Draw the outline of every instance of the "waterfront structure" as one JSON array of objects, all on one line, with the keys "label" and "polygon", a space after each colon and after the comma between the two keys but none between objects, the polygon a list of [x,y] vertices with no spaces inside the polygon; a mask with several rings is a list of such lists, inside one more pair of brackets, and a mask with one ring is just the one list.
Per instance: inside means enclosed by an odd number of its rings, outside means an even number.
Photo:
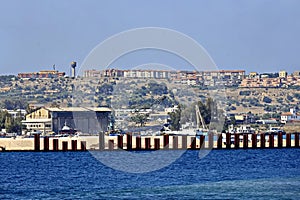
[{"label": "waterfront structure", "polygon": [[56,70],[42,70],[44,71],[37,72],[21,73],[18,74],[18,78],[25,79],[31,79],[29,78],[36,79],[53,78],[63,77],[65,76],[65,72],[60,72]]},{"label": "waterfront structure", "polygon": [[34,132],[52,133],[51,132],[57,133],[66,125],[72,129],[75,130],[75,129],[84,133],[96,134],[102,131],[107,131],[108,129],[110,115],[111,109],[104,107],[95,107],[91,108],[83,107],[67,107],[63,108],[57,107],[42,107],[26,115],[26,119],[22,121],[22,124],[26,126],[27,130]]}]

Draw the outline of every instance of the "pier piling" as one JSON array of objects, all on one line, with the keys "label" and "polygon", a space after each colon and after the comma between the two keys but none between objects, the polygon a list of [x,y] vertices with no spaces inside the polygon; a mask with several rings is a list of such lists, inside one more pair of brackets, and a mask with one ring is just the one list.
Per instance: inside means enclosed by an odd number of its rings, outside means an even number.
[{"label": "pier piling", "polygon": [[163,138],[163,143],[164,149],[169,149],[169,135],[164,135]]},{"label": "pier piling", "polygon": [[217,147],[218,149],[222,149],[222,134],[220,134],[217,141]]},{"label": "pier piling", "polygon": [[159,150],[160,148],[160,139],[159,138],[155,138],[154,141],[154,148],[155,150]]},{"label": "pier piling", "polygon": [[299,145],[299,133],[295,133],[295,147],[297,147],[298,149]]},{"label": "pier piling", "polygon": [[36,151],[40,151],[40,135],[38,134],[34,134],[34,150]]},{"label": "pier piling", "polygon": [[278,148],[282,148],[282,143],[283,145],[282,140],[282,132],[279,132],[278,135],[277,139],[278,141]]},{"label": "pier piling", "polygon": [[209,133],[208,135],[209,145],[208,145],[210,150],[211,149],[212,149],[214,145],[214,139],[213,141],[214,135],[213,133]]},{"label": "pier piling", "polygon": [[141,138],[142,137],[138,136],[136,138],[136,148],[137,150],[141,150]]},{"label": "pier piling", "polygon": [[127,150],[132,150],[132,134],[128,133],[127,135],[126,133],[127,139]]},{"label": "pier piling", "polygon": [[77,140],[73,140],[71,141],[72,151],[77,151]]},{"label": "pier piling", "polygon": [[62,144],[62,151],[68,151],[68,141],[63,141]]},{"label": "pier piling", "polygon": [[49,151],[49,137],[47,136],[45,137],[44,138],[44,151]]},{"label": "pier piling", "polygon": [[272,134],[270,135],[269,136],[269,148],[274,148],[274,135]]},{"label": "pier piling", "polygon": [[53,151],[58,151],[59,150],[58,145],[58,139],[53,139]]},{"label": "pier piling", "polygon": [[243,134],[243,148],[246,149],[248,148],[248,134]]},{"label": "pier piling", "polygon": [[238,149],[240,145],[239,146],[240,142],[240,137],[239,139],[240,135],[241,134],[235,134],[234,142],[235,144],[235,148]]},{"label": "pier piling", "polygon": [[230,133],[226,133],[226,149],[230,149],[231,147],[231,134]]},{"label": "pier piling", "polygon": [[173,149],[178,149],[178,136],[173,136]]},{"label": "pier piling", "polygon": [[291,135],[292,134],[288,133],[286,135],[286,147],[289,148],[291,147]]},{"label": "pier piling", "polygon": [[252,148],[257,148],[257,134],[252,134],[252,139],[251,137],[252,141]]},{"label": "pier piling", "polygon": [[200,148],[205,148],[205,136],[204,135],[200,135]]},{"label": "pier piling", "polygon": [[196,138],[195,137],[191,137],[191,149],[195,150],[196,148]]},{"label": "pier piling", "polygon": [[260,148],[265,148],[265,134],[261,134],[261,138],[260,138],[261,140],[260,145],[261,143]]},{"label": "pier piling", "polygon": [[118,135],[118,147],[119,149],[123,149],[123,136],[122,135]]},{"label": "pier piling", "polygon": [[109,140],[108,143],[108,147],[110,151],[114,150],[114,140]]},{"label": "pier piling", "polygon": [[99,150],[104,150],[105,148],[105,136],[104,132],[101,131],[99,134]]},{"label": "pier piling", "polygon": [[151,138],[145,138],[145,148],[146,150],[150,150],[151,148]]},{"label": "pier piling", "polygon": [[182,149],[187,149],[187,137],[188,136],[184,135],[182,137]]},{"label": "pier piling", "polygon": [[81,151],[86,151],[87,150],[86,147],[86,141],[81,141]]}]

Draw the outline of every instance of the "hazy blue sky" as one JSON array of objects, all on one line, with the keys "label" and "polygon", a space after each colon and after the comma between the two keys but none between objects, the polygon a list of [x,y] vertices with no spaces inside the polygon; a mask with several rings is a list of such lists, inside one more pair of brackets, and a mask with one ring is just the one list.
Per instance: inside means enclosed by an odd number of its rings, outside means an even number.
[{"label": "hazy blue sky", "polygon": [[[133,28],[154,26],[173,29],[188,35],[193,38],[205,48],[214,60],[220,69],[244,69],[248,71],[271,72],[286,68],[290,72],[300,69],[300,0],[191,0],[187,1],[169,0],[109,0],[105,1],[95,0],[0,0],[0,74],[16,74],[17,72],[36,71],[44,69],[52,69],[52,65],[56,64],[58,70],[69,72],[69,63],[74,60],[80,64],[92,49],[103,40],[112,35]],[[150,51],[142,53],[138,53],[134,56],[131,55],[114,64],[132,66],[152,62],[166,63],[168,65],[176,65],[184,68],[185,63],[169,55]]]}]

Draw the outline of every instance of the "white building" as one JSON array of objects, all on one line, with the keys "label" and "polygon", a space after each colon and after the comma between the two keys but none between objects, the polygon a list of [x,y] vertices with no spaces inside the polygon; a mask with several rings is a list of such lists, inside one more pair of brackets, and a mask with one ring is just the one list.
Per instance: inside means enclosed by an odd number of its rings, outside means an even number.
[{"label": "white building", "polygon": [[20,117],[24,117],[26,114],[26,110],[22,109],[12,110],[2,109],[2,111],[7,111],[11,116],[11,117],[15,118]]},{"label": "white building", "polygon": [[283,113],[281,115],[281,123],[285,123],[284,124],[290,121],[300,121],[300,115],[298,115],[296,110],[295,108],[291,108],[290,111],[291,112]]}]

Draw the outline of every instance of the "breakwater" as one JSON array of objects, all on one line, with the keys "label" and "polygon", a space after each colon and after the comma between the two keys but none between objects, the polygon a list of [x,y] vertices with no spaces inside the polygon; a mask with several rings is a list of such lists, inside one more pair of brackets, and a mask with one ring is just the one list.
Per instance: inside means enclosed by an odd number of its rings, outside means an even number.
[{"label": "breakwater", "polygon": [[269,135],[261,134],[212,134],[197,136],[189,136],[185,135],[179,136],[170,135],[156,136],[137,136],[129,133],[125,135],[111,136],[107,136],[101,133],[99,136],[67,137],[42,137],[39,135],[35,135],[34,138],[0,138],[0,151],[75,151],[98,150],[158,150],[162,149],[166,150],[171,149],[221,149],[233,149],[280,148],[299,148],[299,133],[288,133],[284,135],[281,133]]}]

